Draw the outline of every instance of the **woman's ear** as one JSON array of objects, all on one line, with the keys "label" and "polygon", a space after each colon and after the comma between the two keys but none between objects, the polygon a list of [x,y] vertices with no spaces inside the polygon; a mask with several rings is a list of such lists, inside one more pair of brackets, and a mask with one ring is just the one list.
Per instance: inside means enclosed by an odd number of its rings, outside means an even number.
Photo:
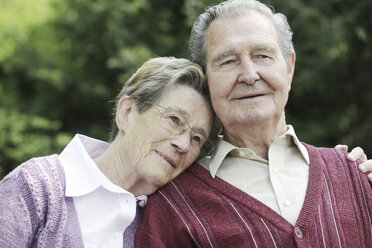
[{"label": "woman's ear", "polygon": [[124,96],[119,100],[116,111],[116,124],[119,130],[123,130],[122,129],[126,130],[129,121],[129,117],[132,111],[135,106],[135,103],[133,99],[128,96]]}]

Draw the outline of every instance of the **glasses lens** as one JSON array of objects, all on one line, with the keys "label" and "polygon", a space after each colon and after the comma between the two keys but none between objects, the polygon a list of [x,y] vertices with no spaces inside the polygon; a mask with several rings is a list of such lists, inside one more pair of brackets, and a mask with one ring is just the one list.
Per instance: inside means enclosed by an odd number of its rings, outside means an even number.
[{"label": "glasses lens", "polygon": [[181,114],[174,110],[170,108],[167,108],[164,112],[162,116],[174,127],[180,132],[182,132],[186,130],[189,126],[188,123]]},{"label": "glasses lens", "polygon": [[[193,130],[191,128],[189,124],[185,118],[178,112],[175,110],[171,108],[166,108],[162,114],[161,115],[162,118],[168,123],[170,127],[173,127],[175,131],[179,134],[181,134],[185,132],[185,131],[189,131],[190,139],[191,146],[193,151],[196,153],[200,153],[200,156],[205,156],[210,155],[213,151],[214,147],[214,143],[211,140],[203,138],[203,136],[202,135],[197,133]],[[202,140],[206,140],[203,145],[200,144],[204,141]],[[158,110],[160,113],[162,112]]]}]

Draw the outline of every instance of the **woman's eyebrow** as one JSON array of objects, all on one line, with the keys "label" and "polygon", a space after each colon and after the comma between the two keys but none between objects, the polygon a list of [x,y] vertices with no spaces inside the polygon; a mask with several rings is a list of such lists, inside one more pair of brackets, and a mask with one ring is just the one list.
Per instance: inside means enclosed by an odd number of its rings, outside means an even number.
[{"label": "woman's eyebrow", "polygon": [[185,110],[181,108],[175,107],[173,107],[171,108],[181,114],[186,121],[187,121],[190,126],[190,127],[193,131],[202,135],[206,138],[208,138],[207,133],[205,129],[206,128],[199,127],[195,127],[191,126],[190,122],[189,121],[188,117],[190,117],[190,114]]}]

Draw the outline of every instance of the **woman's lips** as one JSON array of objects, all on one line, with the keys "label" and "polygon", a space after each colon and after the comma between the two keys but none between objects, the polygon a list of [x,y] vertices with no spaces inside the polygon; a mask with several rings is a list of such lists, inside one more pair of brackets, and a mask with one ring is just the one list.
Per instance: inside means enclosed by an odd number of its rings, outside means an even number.
[{"label": "woman's lips", "polygon": [[170,157],[163,153],[156,150],[154,151],[159,155],[165,160],[174,168],[176,168],[176,164]]}]

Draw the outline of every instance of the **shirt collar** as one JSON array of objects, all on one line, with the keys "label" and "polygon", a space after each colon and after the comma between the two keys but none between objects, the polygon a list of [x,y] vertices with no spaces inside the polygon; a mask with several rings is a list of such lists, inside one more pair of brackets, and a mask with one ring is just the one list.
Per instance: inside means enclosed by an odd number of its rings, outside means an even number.
[{"label": "shirt collar", "polygon": [[71,197],[81,196],[89,193],[101,186],[112,192],[123,193],[127,193],[127,191],[114,184],[102,173],[96,165],[93,159],[103,153],[108,148],[109,144],[105,142],[82,135],[78,134],[74,136],[74,137],[58,157],[58,159],[64,169],[66,180],[66,188],[65,195]]},{"label": "shirt collar", "polygon": [[287,131],[282,135],[285,136],[291,136],[292,138],[292,140],[297,147],[301,153],[303,157],[308,165],[310,164],[309,154],[306,148],[299,140],[295,133],[294,129],[292,125],[287,125]]},{"label": "shirt collar", "polygon": [[[203,158],[198,162],[205,167],[209,168],[210,173],[213,179],[214,178],[220,166],[225,158],[229,154],[239,156],[239,149],[240,151],[244,150],[245,158],[252,160],[259,161],[267,163],[267,161],[259,156],[253,151],[247,148],[240,148],[234,145],[223,139],[223,136],[219,136],[219,140],[217,141],[216,148],[213,154],[209,157]],[[304,145],[300,142],[295,133],[294,129],[291,125],[287,125],[287,131],[282,135],[276,138],[277,139],[282,138],[288,136],[292,137],[292,140],[301,153],[307,164],[309,164],[309,155],[307,150]]]}]

